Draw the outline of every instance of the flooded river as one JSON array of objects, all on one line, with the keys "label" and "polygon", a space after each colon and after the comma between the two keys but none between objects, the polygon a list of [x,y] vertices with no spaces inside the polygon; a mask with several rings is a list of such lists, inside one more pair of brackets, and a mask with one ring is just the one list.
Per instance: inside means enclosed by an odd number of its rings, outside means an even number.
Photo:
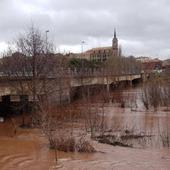
[{"label": "flooded river", "polygon": [[126,141],[133,145],[133,147],[140,148],[157,148],[155,149],[161,148],[165,148],[170,147],[170,111],[165,108],[161,107],[156,111],[153,109],[146,111],[141,100],[141,91],[140,87],[135,89],[127,89],[122,92],[123,91],[118,91],[114,93],[113,92],[113,96],[117,95],[120,96],[120,95],[124,97],[125,98],[124,103],[125,103],[125,107],[115,106],[115,105],[111,103],[105,107],[106,116],[107,120],[107,125],[109,129],[111,129],[116,132],[121,132],[122,130],[126,131],[131,132],[136,135],[147,136],[141,139],[137,139]]},{"label": "flooded river", "polygon": [[118,95],[128,96],[126,102],[125,107],[121,107],[110,102],[104,106],[107,123],[107,128],[111,129],[115,132],[121,132],[122,129],[132,131],[137,134],[143,134],[148,136],[139,140],[134,139],[126,142],[133,144],[133,148],[114,146],[99,143],[95,141],[91,142],[97,151],[94,153],[70,153],[58,152],[58,156],[59,160],[57,166],[54,160],[54,152],[48,148],[48,143],[44,135],[37,129],[18,129],[15,136],[10,120],[0,124],[0,170],[51,170],[55,169],[68,170],[112,170],[170,170],[170,149],[167,145],[167,141],[170,137],[170,112],[164,108],[160,108],[157,112],[153,111],[145,111],[140,100],[140,88],[135,89],[128,89],[123,91],[113,92],[113,96]]}]

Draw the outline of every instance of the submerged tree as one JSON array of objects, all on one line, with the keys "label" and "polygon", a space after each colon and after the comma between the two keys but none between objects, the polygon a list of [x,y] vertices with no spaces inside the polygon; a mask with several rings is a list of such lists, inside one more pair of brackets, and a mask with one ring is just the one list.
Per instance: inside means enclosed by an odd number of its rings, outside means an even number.
[{"label": "submerged tree", "polygon": [[156,77],[153,78],[153,79],[148,82],[143,84],[142,93],[142,100],[144,105],[147,110],[151,107],[154,108],[155,111],[157,111],[157,108],[160,106],[166,106],[168,108],[170,103],[169,102],[170,92],[169,88],[170,89],[167,82],[160,79]]}]

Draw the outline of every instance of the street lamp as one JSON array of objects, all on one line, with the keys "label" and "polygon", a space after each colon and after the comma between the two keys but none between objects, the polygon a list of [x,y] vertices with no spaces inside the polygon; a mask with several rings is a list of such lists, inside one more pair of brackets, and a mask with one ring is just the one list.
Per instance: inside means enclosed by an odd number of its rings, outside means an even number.
[{"label": "street lamp", "polygon": [[83,49],[84,51],[83,47],[85,46],[83,46],[85,43],[85,41],[81,41],[81,66],[83,70]]},{"label": "street lamp", "polygon": [[48,44],[47,40],[48,41],[47,37],[48,39],[47,34],[49,31],[50,30],[47,30],[45,31],[46,35],[46,54],[47,52],[47,42]]},{"label": "street lamp", "polygon": [[81,48],[82,52],[81,50],[83,56],[83,49],[84,51],[83,46],[84,48],[85,41],[81,41]]}]

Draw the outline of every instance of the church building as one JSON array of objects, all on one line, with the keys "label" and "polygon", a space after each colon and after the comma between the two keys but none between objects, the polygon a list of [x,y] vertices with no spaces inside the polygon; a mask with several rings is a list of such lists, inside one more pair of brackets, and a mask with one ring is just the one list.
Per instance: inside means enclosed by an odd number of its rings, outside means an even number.
[{"label": "church building", "polygon": [[112,46],[108,47],[105,47],[93,48],[85,52],[84,55],[91,60],[93,60],[97,61],[102,62],[106,61],[109,57],[114,57],[121,56],[121,48],[119,48],[117,34],[116,36],[116,31],[114,28],[114,36],[112,42]]}]

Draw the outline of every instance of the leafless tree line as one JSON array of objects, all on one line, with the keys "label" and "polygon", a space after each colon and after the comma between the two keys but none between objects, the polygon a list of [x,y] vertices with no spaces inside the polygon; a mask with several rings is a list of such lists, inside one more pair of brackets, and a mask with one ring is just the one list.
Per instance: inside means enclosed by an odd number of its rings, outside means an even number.
[{"label": "leafless tree line", "polygon": [[135,74],[140,74],[141,72],[141,64],[137,61],[136,60],[133,56],[126,57],[122,56],[116,56],[112,57],[112,55],[106,62],[104,66],[104,68],[106,71],[106,72],[117,75]]},{"label": "leafless tree line", "polygon": [[169,109],[170,103],[170,87],[168,83],[163,81],[159,79],[154,79],[144,84],[142,90],[142,99],[144,106],[147,110],[151,108],[152,107],[156,111],[158,107],[162,106],[167,107],[167,111]]}]

